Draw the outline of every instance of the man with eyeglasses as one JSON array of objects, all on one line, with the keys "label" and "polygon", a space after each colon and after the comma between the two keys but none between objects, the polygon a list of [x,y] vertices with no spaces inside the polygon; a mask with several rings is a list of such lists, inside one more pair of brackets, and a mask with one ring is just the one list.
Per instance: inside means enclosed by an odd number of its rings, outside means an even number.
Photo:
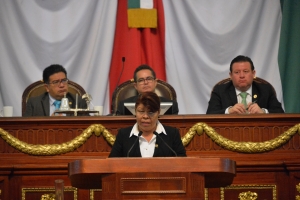
[{"label": "man with eyeglasses", "polygon": [[[58,64],[54,64],[44,69],[43,74],[43,82],[45,83],[45,87],[47,92],[39,96],[28,99],[26,106],[26,110],[24,116],[54,116],[54,111],[60,107],[60,102],[62,98],[63,98],[65,94],[69,101],[70,108],[76,108],[76,97],[72,94],[68,92],[68,84],[67,73],[64,67]],[[79,96],[78,99],[78,108],[86,108],[87,106],[85,101]]]},{"label": "man with eyeglasses", "polygon": [[[134,86],[138,93],[138,94],[142,94],[146,92],[154,92],[157,84],[156,75],[154,71],[150,66],[146,65],[141,65],[135,69],[134,74]],[[115,115],[125,115],[124,110],[124,103],[135,103],[138,97],[139,96],[135,96],[128,98],[118,103],[118,107],[116,112]],[[179,110],[177,101],[170,100],[163,97],[159,97],[161,102],[172,102],[173,104],[171,108],[172,110],[172,114],[178,114]]]}]

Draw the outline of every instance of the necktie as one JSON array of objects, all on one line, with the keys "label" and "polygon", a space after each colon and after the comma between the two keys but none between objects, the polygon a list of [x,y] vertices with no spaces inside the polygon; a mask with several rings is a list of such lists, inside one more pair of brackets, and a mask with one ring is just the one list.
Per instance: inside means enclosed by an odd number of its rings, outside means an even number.
[{"label": "necktie", "polygon": [[53,103],[55,106],[55,110],[58,110],[60,108],[61,102],[62,101],[57,100]]},{"label": "necktie", "polygon": [[245,108],[247,108],[247,104],[246,100],[247,94],[246,92],[241,92],[240,95],[242,98],[242,104],[244,104]]}]

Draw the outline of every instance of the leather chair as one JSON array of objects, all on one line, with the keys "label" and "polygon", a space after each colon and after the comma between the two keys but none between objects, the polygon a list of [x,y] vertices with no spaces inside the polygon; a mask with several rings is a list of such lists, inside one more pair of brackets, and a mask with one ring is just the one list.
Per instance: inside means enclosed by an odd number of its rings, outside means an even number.
[{"label": "leather chair", "polygon": [[[46,92],[46,89],[42,80],[39,80],[29,85],[24,91],[22,95],[22,116],[24,116],[26,108],[26,104],[29,98],[38,96]],[[85,90],[78,84],[74,82],[69,80],[68,83],[68,91],[73,94],[76,95],[76,93],[81,96],[84,94],[86,94]]]},{"label": "leather chair", "polygon": [[[113,114],[116,112],[118,105],[119,102],[124,100],[130,97],[135,96],[138,94],[134,86],[134,78],[123,83],[117,87],[113,93],[112,100],[112,109],[111,113]],[[166,82],[162,80],[157,79],[157,85],[155,91],[155,93],[159,96],[164,97],[171,100],[177,101],[177,97],[176,93],[174,89],[171,85]]]},{"label": "leather chair", "polygon": [[[257,77],[256,77],[252,80],[255,82],[261,84],[267,84],[271,85],[274,93],[276,96],[276,92],[273,86],[267,81],[261,78]],[[220,81],[213,87],[212,92],[218,84],[219,85],[225,84],[231,81],[231,78],[227,78],[225,79],[224,79]]]}]

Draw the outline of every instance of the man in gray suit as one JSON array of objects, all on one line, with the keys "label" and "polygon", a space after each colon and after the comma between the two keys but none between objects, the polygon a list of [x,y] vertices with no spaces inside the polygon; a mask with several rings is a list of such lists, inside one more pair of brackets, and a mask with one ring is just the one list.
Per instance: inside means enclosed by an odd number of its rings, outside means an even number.
[{"label": "man in gray suit", "polygon": [[[26,110],[24,116],[53,116],[55,110],[59,108],[61,99],[63,98],[65,94],[69,101],[70,108],[76,108],[76,97],[72,94],[68,92],[68,84],[67,73],[64,67],[58,64],[54,64],[44,69],[43,74],[43,80],[45,84],[46,92],[39,96],[28,99],[26,106]],[[87,106],[86,102],[80,97],[78,97],[78,108],[86,108]]]}]

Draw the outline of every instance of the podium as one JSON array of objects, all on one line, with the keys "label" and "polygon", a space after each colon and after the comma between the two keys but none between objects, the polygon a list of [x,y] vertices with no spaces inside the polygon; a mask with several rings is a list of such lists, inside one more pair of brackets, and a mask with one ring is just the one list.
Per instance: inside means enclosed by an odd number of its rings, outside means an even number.
[{"label": "podium", "polygon": [[209,158],[187,157],[161,157],[159,158],[118,158],[96,159],[89,159],[79,160],[69,163],[69,176],[72,186],[83,189],[98,189],[102,188],[102,199],[192,199],[204,199],[205,188],[215,188],[227,186],[231,184],[235,175],[235,161],[225,158]]}]

